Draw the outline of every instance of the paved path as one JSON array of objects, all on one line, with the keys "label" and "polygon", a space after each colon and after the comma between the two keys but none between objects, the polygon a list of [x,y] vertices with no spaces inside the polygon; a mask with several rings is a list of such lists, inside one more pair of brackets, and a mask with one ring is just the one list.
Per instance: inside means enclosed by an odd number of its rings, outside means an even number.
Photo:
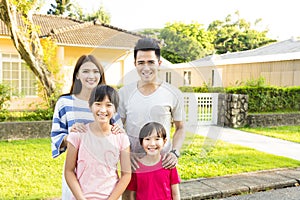
[{"label": "paved path", "polygon": [[217,140],[221,140],[229,143],[236,144],[248,147],[253,148],[260,151],[272,154],[286,157],[291,158],[296,160],[300,160],[300,144],[298,143],[290,142],[283,140],[246,132],[235,129],[215,126],[196,126],[192,127],[187,127],[187,130],[192,132],[198,134]]}]

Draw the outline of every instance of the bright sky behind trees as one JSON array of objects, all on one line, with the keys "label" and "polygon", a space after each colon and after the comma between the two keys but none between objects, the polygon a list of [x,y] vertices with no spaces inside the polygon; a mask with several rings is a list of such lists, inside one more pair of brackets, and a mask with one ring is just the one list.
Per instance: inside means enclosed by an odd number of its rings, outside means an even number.
[{"label": "bright sky behind trees", "polygon": [[241,18],[243,18],[248,21],[253,25],[256,19],[262,18],[259,30],[267,28],[269,29],[269,38],[281,40],[288,39],[294,36],[300,36],[300,29],[299,25],[300,14],[299,10],[300,6],[300,0],[277,0],[273,1],[263,0],[182,0],[76,0],[82,8],[83,8],[88,12],[96,11],[100,6],[102,4],[106,10],[111,14],[111,25],[128,30],[133,30],[145,28],[160,28],[164,27],[165,23],[179,21],[186,23],[193,23],[193,21],[203,24],[205,28],[214,20],[221,20],[223,21],[228,14],[233,14],[238,10]]}]

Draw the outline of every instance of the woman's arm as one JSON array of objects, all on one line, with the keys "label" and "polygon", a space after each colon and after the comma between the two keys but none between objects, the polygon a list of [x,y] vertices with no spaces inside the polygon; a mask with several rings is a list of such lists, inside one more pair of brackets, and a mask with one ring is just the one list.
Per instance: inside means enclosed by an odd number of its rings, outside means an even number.
[{"label": "woman's arm", "polygon": [[84,197],[78,181],[76,176],[75,171],[77,161],[78,149],[77,149],[70,143],[68,143],[68,148],[65,165],[65,177],[66,181],[74,196],[77,200],[85,200],[85,197]]},{"label": "woman's arm", "polygon": [[172,199],[175,200],[180,200],[180,195],[179,184],[173,184],[172,186],[171,184],[172,195]]},{"label": "woman's arm", "polygon": [[51,134],[51,141],[52,157],[54,158],[58,156],[66,150],[67,143],[66,141],[68,133],[66,117],[62,117],[59,113],[64,113],[64,104],[62,99],[58,99],[58,100],[55,106],[52,123],[51,131],[50,136]]},{"label": "woman's arm", "polygon": [[112,192],[108,200],[115,200],[119,198],[125,190],[130,181],[131,177],[131,172],[130,153],[130,149],[128,146],[127,148],[121,151],[120,157],[121,173],[121,177],[116,186]]}]

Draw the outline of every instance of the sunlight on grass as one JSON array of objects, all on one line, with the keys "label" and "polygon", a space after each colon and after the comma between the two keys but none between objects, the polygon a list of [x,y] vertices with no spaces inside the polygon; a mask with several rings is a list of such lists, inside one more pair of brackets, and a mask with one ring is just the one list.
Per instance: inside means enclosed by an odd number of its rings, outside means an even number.
[{"label": "sunlight on grass", "polygon": [[249,132],[263,135],[276,138],[294,142],[299,143],[300,143],[300,126],[279,126],[277,127],[266,127],[248,128],[239,128],[239,130],[241,130]]},{"label": "sunlight on grass", "polygon": [[0,150],[1,155],[0,176],[1,183],[0,184],[0,199],[42,199],[48,197],[56,197],[61,195],[61,181],[63,164],[65,157],[65,155],[55,159],[51,158],[50,139],[31,139],[33,140],[5,142],[0,142],[1,147]]},{"label": "sunlight on grass", "polygon": [[287,158],[265,153],[249,148],[230,144],[220,141],[213,140],[194,134],[188,133],[185,142],[181,151],[178,168],[180,175],[183,180],[207,177],[212,177],[233,174],[238,174],[244,172],[256,171],[261,170],[290,167],[300,167],[300,161],[298,161]]},{"label": "sunlight on grass", "polygon": [[[65,153],[54,160],[51,156],[50,143],[50,139],[29,139],[29,140],[5,142],[5,141],[0,142],[1,163],[0,168],[0,199],[6,200],[15,199],[47,199],[61,196],[61,186],[62,170],[65,157]],[[230,174],[238,174],[238,173],[277,168],[296,167],[300,167],[300,161],[297,161],[264,153],[248,148],[208,139],[198,135],[188,133],[183,146],[179,160],[178,169],[182,180],[192,179],[206,177],[220,176]]]}]

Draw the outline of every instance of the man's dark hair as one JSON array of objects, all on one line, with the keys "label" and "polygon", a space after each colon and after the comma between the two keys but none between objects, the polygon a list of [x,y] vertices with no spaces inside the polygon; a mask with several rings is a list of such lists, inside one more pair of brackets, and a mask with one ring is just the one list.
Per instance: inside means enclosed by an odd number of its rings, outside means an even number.
[{"label": "man's dark hair", "polygon": [[155,55],[157,56],[158,60],[160,60],[160,47],[158,41],[152,38],[142,38],[138,40],[134,49],[134,60],[136,60],[137,52],[140,51],[155,51]]}]

